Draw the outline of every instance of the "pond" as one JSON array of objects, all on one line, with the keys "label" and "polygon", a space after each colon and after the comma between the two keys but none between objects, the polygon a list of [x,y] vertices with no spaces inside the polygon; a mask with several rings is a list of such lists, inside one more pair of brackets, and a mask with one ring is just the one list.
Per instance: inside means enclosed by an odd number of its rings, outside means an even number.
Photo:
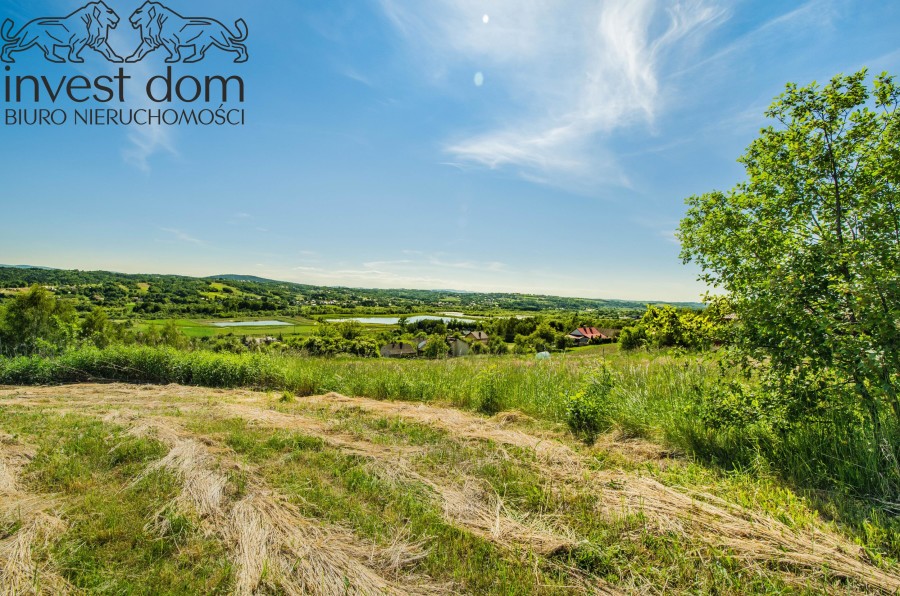
[{"label": "pond", "polygon": [[[328,319],[329,322],[334,323],[354,321],[364,324],[387,325],[395,325],[399,323],[399,317],[352,317],[354,318]],[[439,320],[445,323],[452,321],[456,321],[464,323],[474,323],[475,320],[456,317],[443,317],[426,315],[407,317],[407,323],[414,323],[427,320]]]},{"label": "pond", "polygon": [[231,322],[220,322],[212,323],[212,326],[221,328],[234,327],[263,327],[286,326],[291,326],[292,323],[274,320],[264,320],[262,321],[253,321]]}]

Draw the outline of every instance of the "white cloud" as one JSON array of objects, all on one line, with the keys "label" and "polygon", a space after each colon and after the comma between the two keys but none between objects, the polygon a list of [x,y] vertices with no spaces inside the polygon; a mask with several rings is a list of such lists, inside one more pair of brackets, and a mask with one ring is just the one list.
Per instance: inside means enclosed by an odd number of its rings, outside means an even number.
[{"label": "white cloud", "polygon": [[[129,144],[123,151],[123,160],[148,174],[151,170],[151,158],[160,153],[167,153],[174,156],[178,155],[171,128],[160,124],[142,125],[133,124],[129,127],[127,136]],[[140,64],[130,66],[129,73],[132,77],[126,86],[126,95],[133,100],[127,105],[131,109],[148,109],[157,110],[161,108],[158,104],[154,104],[147,98],[143,83],[156,73],[152,73],[147,67]],[[136,101],[132,98],[141,98]]]},{"label": "white cloud", "polygon": [[[372,287],[443,288],[461,288],[470,286],[474,283],[480,288],[489,288],[496,279],[497,274],[509,272],[507,265],[501,262],[458,259],[444,253],[425,254],[420,251],[402,251],[404,258],[324,265],[307,262],[291,269],[292,275],[301,275],[304,280],[313,283],[351,285]],[[461,271],[468,274],[462,277]]]},{"label": "white cloud", "polygon": [[779,40],[785,36],[796,35],[797,29],[801,27],[809,32],[831,27],[836,16],[832,0],[809,0],[800,6],[766,21],[732,41],[714,53],[701,60],[687,66],[684,70],[672,73],[672,77],[679,77],[708,67],[712,64],[752,51],[757,47],[777,44]]},{"label": "white cloud", "polygon": [[[121,152],[124,161],[145,173],[151,173],[151,158],[158,154],[165,153],[177,157],[178,152],[171,127],[158,124],[144,126],[133,124],[127,128],[127,143]],[[132,78],[125,83],[125,94],[129,101],[123,107],[127,109],[160,109],[161,105],[152,103],[147,97],[144,85],[149,78],[161,72],[152,71],[145,62],[133,64],[110,64],[112,70],[116,72],[120,66],[126,67],[127,74]],[[128,21],[129,15],[121,12],[119,26],[109,34],[110,44],[125,59],[140,42],[139,36],[131,27]]]},{"label": "white cloud", "polygon": [[497,109],[493,106],[488,130],[464,132],[446,144],[446,151],[458,162],[468,162],[491,168],[512,167],[532,180],[556,183],[581,179],[616,185],[629,184],[608,144],[613,133],[639,126],[650,130],[674,90],[666,87],[665,72],[682,65],[695,53],[706,32],[724,20],[726,11],[709,0],[602,0],[495,0],[491,2],[489,26],[483,20],[484,1],[478,0],[438,0],[416,3],[380,0],[385,14],[411,45],[429,78],[442,85],[457,80],[456,72],[481,72],[509,98]]},{"label": "white cloud", "polygon": [[173,228],[161,228],[162,231],[170,234],[180,241],[201,246],[206,245],[203,241],[182,230]]}]

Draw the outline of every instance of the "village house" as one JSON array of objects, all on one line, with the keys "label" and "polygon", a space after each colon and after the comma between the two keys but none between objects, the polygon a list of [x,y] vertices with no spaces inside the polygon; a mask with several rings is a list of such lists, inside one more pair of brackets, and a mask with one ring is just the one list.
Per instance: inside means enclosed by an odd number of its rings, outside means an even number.
[{"label": "village house", "polygon": [[483,331],[472,331],[464,335],[463,338],[470,343],[480,343],[483,345],[487,346],[489,339],[488,334]]},{"label": "village house", "polygon": [[450,346],[450,357],[459,357],[468,355],[470,352],[469,344],[459,338],[453,337],[449,337],[447,340]]},{"label": "village house", "polygon": [[399,342],[385,344],[380,350],[381,356],[385,358],[415,358],[418,354],[417,348],[414,344]]},{"label": "village house", "polygon": [[594,327],[579,327],[567,336],[572,339],[576,346],[583,346],[588,345],[591,343],[598,343],[601,341],[611,339],[605,335],[598,329]]}]

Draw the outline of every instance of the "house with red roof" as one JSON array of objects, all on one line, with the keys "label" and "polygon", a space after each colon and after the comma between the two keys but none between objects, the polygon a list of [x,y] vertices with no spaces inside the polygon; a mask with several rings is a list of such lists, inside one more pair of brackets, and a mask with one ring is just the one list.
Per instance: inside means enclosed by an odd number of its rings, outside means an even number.
[{"label": "house with red roof", "polygon": [[604,334],[598,329],[594,327],[579,327],[568,335],[574,342],[576,346],[582,346],[610,339],[610,337]]}]

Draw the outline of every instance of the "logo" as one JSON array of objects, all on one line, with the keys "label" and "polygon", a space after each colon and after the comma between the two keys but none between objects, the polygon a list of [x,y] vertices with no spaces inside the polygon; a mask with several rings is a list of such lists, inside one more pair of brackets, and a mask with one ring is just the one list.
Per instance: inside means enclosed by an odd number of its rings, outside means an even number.
[{"label": "logo", "polygon": [[15,36],[10,35],[14,25],[10,19],[5,20],[0,31],[4,43],[0,57],[3,62],[13,63],[12,53],[21,52],[37,47],[42,50],[46,59],[55,63],[65,63],[67,59],[57,54],[57,48],[68,48],[68,62],[84,63],[81,53],[88,47],[100,53],[110,61],[120,63],[124,60],[110,48],[107,41],[107,36],[110,29],[115,29],[120,19],[118,15],[102,1],[89,3],[66,17],[56,18],[38,18],[27,23]]},{"label": "logo", "polygon": [[[248,27],[242,18],[234,23],[239,35],[234,35],[221,23],[215,19],[205,18],[185,17],[157,2],[148,1],[133,13],[130,19],[133,28],[140,30],[142,42],[136,51],[126,61],[131,62],[138,62],[151,52],[161,47],[170,55],[164,60],[168,63],[186,62],[193,63],[203,60],[207,51],[212,47],[237,54],[235,63],[242,63],[248,60],[247,47],[242,43],[248,38]],[[193,54],[182,59],[181,48],[193,47]]]},{"label": "logo", "polygon": [[[68,16],[39,18],[26,23],[17,33],[12,19],[5,19],[0,27],[0,61],[4,62],[0,79],[0,103],[4,104],[2,124],[7,127],[44,126],[104,127],[109,126],[151,127],[176,126],[205,127],[245,126],[245,81],[240,75],[226,71],[199,75],[194,69],[180,68],[175,64],[203,62],[211,49],[233,59],[234,64],[248,62],[248,27],[243,19],[238,19],[232,29],[213,18],[186,17],[158,2],[147,1],[129,16],[129,23],[141,38],[134,52],[120,54],[109,45],[110,32],[119,26],[120,16],[102,0],[90,2]],[[40,50],[50,63],[84,63],[86,48],[119,65],[114,73],[103,73],[15,72],[15,57],[21,52]],[[168,65],[162,72],[137,69],[130,73],[128,63],[137,63],[158,49]]]},{"label": "logo", "polygon": [[[248,51],[244,43],[248,36],[248,28],[243,18],[235,21],[236,35],[220,22],[211,18],[185,17],[160,3],[148,1],[133,13],[129,20],[133,28],[140,32],[141,40],[139,47],[125,61],[132,63],[139,62],[150,53],[162,47],[167,54],[166,63],[195,63],[205,59],[207,51],[213,47],[236,54],[235,64],[248,61]],[[15,24],[9,19],[5,20],[0,31],[4,44],[0,53],[0,61],[14,63],[13,54],[38,47],[48,61],[56,63],[84,63],[81,55],[85,48],[91,48],[112,62],[121,63],[124,59],[110,47],[107,40],[109,30],[116,28],[120,19],[116,12],[102,1],[89,3],[66,17],[54,18],[40,18],[30,21],[17,34],[11,35]],[[61,48],[69,50],[64,58],[58,53]],[[182,52],[190,47],[192,52]]]}]

